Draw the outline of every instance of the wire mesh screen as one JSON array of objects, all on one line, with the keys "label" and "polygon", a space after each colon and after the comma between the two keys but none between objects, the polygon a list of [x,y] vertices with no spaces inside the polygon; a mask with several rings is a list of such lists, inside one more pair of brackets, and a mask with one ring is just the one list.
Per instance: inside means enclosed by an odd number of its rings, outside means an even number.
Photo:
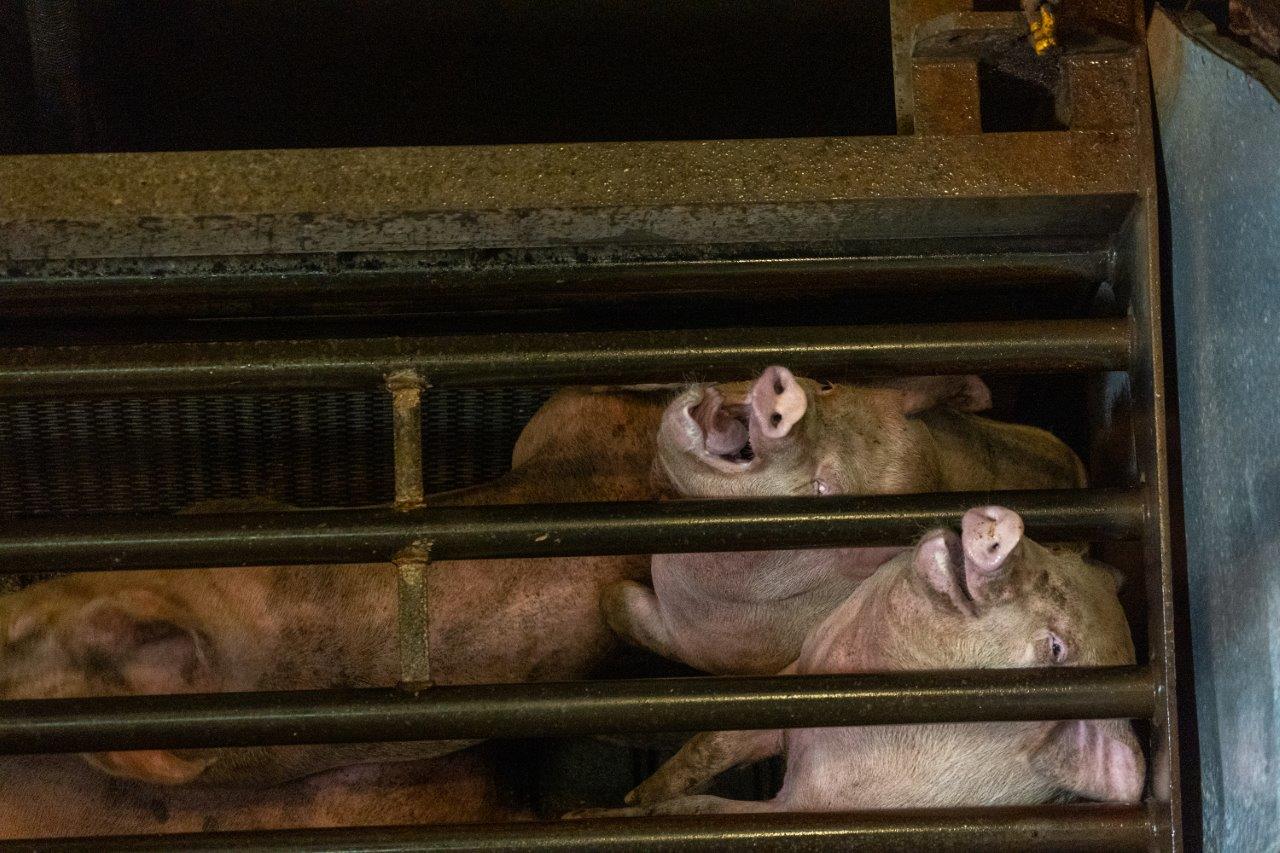
[{"label": "wire mesh screen", "polygon": [[[394,492],[389,396],[383,391],[327,392],[269,395],[225,395],[194,397],[34,401],[0,401],[0,517],[173,512],[199,500],[268,497],[299,506],[352,506],[391,501]],[[436,389],[427,393],[424,409],[424,483],[431,492],[483,483],[509,470],[511,448],[525,423],[551,392],[547,389]]]}]

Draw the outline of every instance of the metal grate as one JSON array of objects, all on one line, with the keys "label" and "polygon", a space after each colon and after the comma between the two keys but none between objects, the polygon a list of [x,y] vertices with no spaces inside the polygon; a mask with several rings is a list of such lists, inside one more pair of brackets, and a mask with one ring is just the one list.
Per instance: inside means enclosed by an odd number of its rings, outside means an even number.
[{"label": "metal grate", "polygon": [[[0,517],[75,516],[105,513],[173,513],[199,500],[268,497],[301,507],[356,506],[388,502],[393,493],[390,415],[384,394],[373,390],[264,395],[222,395],[110,399],[0,400]],[[424,486],[431,493],[492,481],[510,467],[510,451],[521,428],[550,392],[546,388],[442,389],[434,393],[423,419],[424,438],[431,451],[424,458]]]}]

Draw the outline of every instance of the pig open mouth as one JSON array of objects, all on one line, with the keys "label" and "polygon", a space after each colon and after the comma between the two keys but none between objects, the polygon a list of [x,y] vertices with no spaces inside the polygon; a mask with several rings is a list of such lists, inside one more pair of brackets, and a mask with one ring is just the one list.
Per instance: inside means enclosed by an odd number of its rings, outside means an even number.
[{"label": "pig open mouth", "polygon": [[712,459],[744,468],[759,460],[761,451],[768,451],[789,440],[795,426],[805,415],[808,407],[806,394],[789,370],[778,366],[766,368],[743,399],[728,402],[717,387],[709,386],[702,389],[700,398],[688,404],[683,411],[687,430],[695,448]]},{"label": "pig open mouth", "polygon": [[750,438],[750,414],[746,403],[726,404],[722,395],[715,387],[707,387],[704,392],[702,399],[685,410],[690,423],[701,435],[701,442],[706,453],[730,463],[742,465],[750,464],[756,457]]}]

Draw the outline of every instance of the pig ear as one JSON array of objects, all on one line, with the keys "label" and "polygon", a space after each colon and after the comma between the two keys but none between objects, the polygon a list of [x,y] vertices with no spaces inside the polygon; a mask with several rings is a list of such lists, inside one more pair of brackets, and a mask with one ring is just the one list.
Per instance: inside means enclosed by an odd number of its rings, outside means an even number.
[{"label": "pig ear", "polygon": [[974,605],[963,589],[959,577],[963,569],[961,565],[961,542],[954,532],[947,530],[940,530],[925,535],[916,548],[913,558],[916,571],[931,589],[945,597],[962,613],[975,614]]},{"label": "pig ear", "polygon": [[1033,768],[1065,791],[1093,800],[1131,803],[1140,801],[1145,777],[1145,759],[1128,721],[1121,720],[1059,722],[1053,724],[1043,742],[1031,753],[1030,761]]},{"label": "pig ear", "polygon": [[88,667],[104,671],[102,675],[126,685],[131,693],[150,694],[212,690],[214,679],[207,646],[190,611],[144,587],[118,590],[90,601],[77,616],[70,643]]},{"label": "pig ear", "polygon": [[915,415],[936,407],[945,405],[960,411],[969,412],[983,411],[991,408],[992,400],[989,388],[981,378],[975,375],[958,376],[912,377],[892,381],[891,385],[902,392],[902,410],[905,415]]},{"label": "pig ear", "polygon": [[779,440],[786,437],[807,412],[808,406],[807,394],[794,375],[786,367],[774,366],[766,369],[756,381],[749,393],[749,401],[751,408],[751,436],[755,438]]},{"label": "pig ear", "polygon": [[179,785],[189,783],[198,777],[215,760],[183,757],[174,752],[158,750],[148,750],[86,754],[82,756],[89,765],[110,775],[160,785]]}]

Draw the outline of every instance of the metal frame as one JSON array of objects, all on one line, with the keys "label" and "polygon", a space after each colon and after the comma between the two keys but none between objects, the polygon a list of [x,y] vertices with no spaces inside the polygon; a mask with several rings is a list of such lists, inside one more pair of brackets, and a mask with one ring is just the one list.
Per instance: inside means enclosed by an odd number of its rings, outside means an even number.
[{"label": "metal frame", "polygon": [[[408,690],[1,703],[0,752],[279,742],[745,726],[1135,716],[1152,720],[1152,796],[1143,807],[681,818],[500,827],[346,830],[118,841],[125,848],[306,845],[309,849],[525,846],[542,849],[666,848],[785,841],[813,846],[956,843],[1005,849],[1180,848],[1172,590],[1153,169],[1145,58],[1139,49],[1094,37],[1064,52],[1057,98],[1066,132],[982,134],[976,66],[990,45],[1017,41],[1011,15],[970,13],[946,23],[941,2],[909,0],[894,12],[900,114],[914,135],[886,138],[415,149],[0,158],[0,184],[13,190],[0,209],[0,255],[8,263],[0,303],[37,323],[81,313],[86,295],[123,298],[118,313],[147,321],[173,314],[175,297],[215,312],[229,293],[254,310],[303,317],[321,305],[353,312],[443,293],[455,308],[498,294],[502,303],[572,305],[576,287],[599,291],[616,273],[624,302],[670,289],[655,283],[672,270],[723,296],[760,280],[817,281],[829,293],[959,279],[1003,278],[1033,289],[1039,270],[1062,282],[1104,276],[1116,298],[1102,319],[954,325],[228,343],[138,343],[0,349],[0,395],[43,396],[380,385],[397,371],[414,371],[408,384],[395,384],[399,509],[80,524],[23,523],[0,532],[0,562],[24,570],[401,559],[403,602],[416,607],[428,559],[893,543],[979,499],[972,495],[638,505],[424,508],[410,470],[421,451],[413,437],[421,391],[429,385],[662,380],[742,371],[745,362],[783,361],[802,369],[927,372],[1128,371],[1137,480],[1075,494],[1003,494],[1041,532],[1140,542],[1149,606],[1149,665],[1104,671],[996,673],[435,687],[420,695]],[[1140,6],[1081,2],[1083,24],[1138,42]],[[474,250],[511,253],[493,276],[441,271],[421,259]],[[426,646],[402,654],[406,682],[430,678]],[[763,246],[764,266],[735,255],[742,246]],[[682,259],[670,246],[701,247],[705,260]],[[457,293],[457,282],[482,282],[482,297]],[[323,293],[332,271],[341,298]],[[306,708],[316,721],[294,734]],[[361,270],[360,258],[393,264]],[[420,629],[403,622],[402,643]]]}]

